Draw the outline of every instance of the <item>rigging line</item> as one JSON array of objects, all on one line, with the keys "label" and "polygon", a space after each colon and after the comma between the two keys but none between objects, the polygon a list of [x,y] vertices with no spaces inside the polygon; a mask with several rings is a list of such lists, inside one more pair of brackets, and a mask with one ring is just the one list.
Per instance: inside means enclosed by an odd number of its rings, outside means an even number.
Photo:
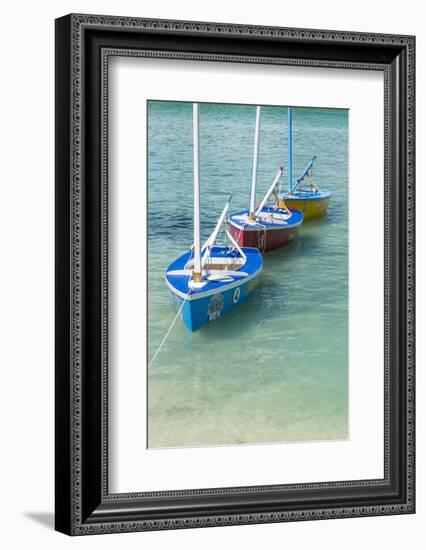
[{"label": "rigging line", "polygon": [[175,317],[172,322],[163,339],[156,351],[153,357],[148,365],[148,369],[149,369],[155,360],[157,356],[161,350],[175,323],[177,319],[180,315],[184,305],[192,291],[193,290],[190,290],[183,300],[181,305]]},{"label": "rigging line", "polygon": [[261,224],[258,222],[256,222],[257,232],[257,241],[259,245],[259,243],[260,231],[263,230],[263,243],[261,249],[259,246],[259,250],[262,254],[265,252],[266,244],[266,234],[267,236],[266,229],[266,225]]}]

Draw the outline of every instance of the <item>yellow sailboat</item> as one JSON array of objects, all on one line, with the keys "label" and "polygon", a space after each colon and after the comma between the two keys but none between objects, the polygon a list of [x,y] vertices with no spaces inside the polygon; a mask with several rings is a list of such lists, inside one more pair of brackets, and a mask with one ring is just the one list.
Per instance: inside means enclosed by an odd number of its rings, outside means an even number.
[{"label": "yellow sailboat", "polygon": [[282,201],[289,207],[302,212],[304,216],[304,220],[312,219],[324,215],[327,211],[332,193],[326,189],[320,189],[313,177],[313,167],[316,156],[312,157],[294,184],[292,176],[292,109],[290,106],[288,109],[288,173],[288,191],[281,196]]}]

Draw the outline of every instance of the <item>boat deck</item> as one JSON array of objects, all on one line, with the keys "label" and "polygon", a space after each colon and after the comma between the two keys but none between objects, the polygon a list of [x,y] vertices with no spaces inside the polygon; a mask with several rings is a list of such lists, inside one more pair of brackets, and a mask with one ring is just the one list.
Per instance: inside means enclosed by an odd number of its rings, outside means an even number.
[{"label": "boat deck", "polygon": [[[253,277],[259,273],[262,267],[262,256],[256,248],[244,248],[243,251],[247,258],[243,264],[229,264],[225,262],[218,263],[218,259],[233,259],[237,260],[241,258],[236,250],[231,252],[228,247],[213,247],[211,254],[211,259],[216,261],[211,265],[207,265],[207,269],[203,269],[202,278],[203,286],[199,288],[194,288],[191,293],[191,299],[204,295],[213,291],[219,291],[230,285]],[[186,297],[190,289],[189,284],[192,278],[192,270],[186,266],[191,265],[190,259],[193,254],[189,251],[180,256],[168,266],[165,275],[167,283],[170,289],[181,297]],[[223,279],[212,280],[207,277],[212,270],[217,271],[223,271],[224,276]]]},{"label": "boat deck", "polygon": [[312,192],[308,190],[297,190],[291,194],[285,193],[281,196],[286,200],[292,200],[290,199],[299,200],[321,200],[329,198],[332,196],[332,192],[326,189],[321,189],[320,192]]},{"label": "boat deck", "polygon": [[265,228],[265,229],[269,230],[289,228],[297,226],[301,224],[303,220],[303,214],[299,211],[290,208],[291,216],[283,209],[268,207],[264,207],[261,212],[261,215],[257,221],[249,220],[249,212],[247,209],[234,213],[229,216],[229,220],[232,225],[249,230],[258,231]]}]

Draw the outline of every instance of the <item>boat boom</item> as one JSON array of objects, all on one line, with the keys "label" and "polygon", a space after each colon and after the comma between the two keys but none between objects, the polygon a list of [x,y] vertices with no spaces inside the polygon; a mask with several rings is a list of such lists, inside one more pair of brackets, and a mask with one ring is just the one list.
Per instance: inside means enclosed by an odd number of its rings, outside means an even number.
[{"label": "boat boom", "polygon": [[227,229],[226,232],[226,233],[228,237],[233,245],[237,250],[245,262],[247,260],[247,256],[246,255],[242,249],[232,235]]},{"label": "boat boom", "polygon": [[205,243],[202,248],[202,252],[204,252],[202,259],[202,266],[203,268],[210,254],[210,249],[214,244],[221,228],[224,222],[228,212],[232,198],[232,196],[229,196],[228,200],[221,214],[213,231]]},{"label": "boat boom", "polygon": [[310,170],[312,170],[313,165],[316,158],[316,155],[314,155],[307,164],[302,172],[296,181],[296,185],[294,189],[296,189],[308,174]]},{"label": "boat boom", "polygon": [[255,214],[256,218],[260,213],[268,200],[270,196],[273,192],[279,180],[282,175],[284,169],[281,165],[276,176],[273,182],[268,191],[261,202]]}]

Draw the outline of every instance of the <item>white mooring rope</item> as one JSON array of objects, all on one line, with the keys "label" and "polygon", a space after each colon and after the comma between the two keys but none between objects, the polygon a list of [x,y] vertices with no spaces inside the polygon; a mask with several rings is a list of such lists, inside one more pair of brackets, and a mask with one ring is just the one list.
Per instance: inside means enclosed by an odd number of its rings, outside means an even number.
[{"label": "white mooring rope", "polygon": [[161,350],[175,323],[177,319],[180,315],[184,305],[192,291],[192,288],[185,297],[175,317],[172,322],[163,339],[156,351],[153,357],[148,365],[148,369],[149,369],[155,360],[157,356]]}]

